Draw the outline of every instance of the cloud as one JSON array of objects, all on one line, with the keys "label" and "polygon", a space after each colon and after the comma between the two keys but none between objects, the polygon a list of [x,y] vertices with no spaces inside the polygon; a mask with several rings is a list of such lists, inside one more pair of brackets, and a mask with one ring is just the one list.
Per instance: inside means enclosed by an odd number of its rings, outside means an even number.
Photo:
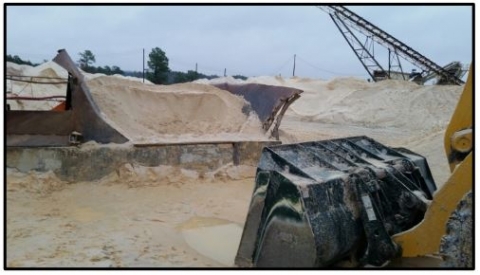
[{"label": "cloud", "polygon": [[[19,54],[23,58],[39,61],[52,58],[58,48],[66,48],[75,60],[78,53],[88,48],[97,56],[97,65],[116,65],[125,70],[142,70],[142,48],[148,52],[155,47],[163,48],[170,60],[170,66],[175,70],[195,69],[195,64],[209,74],[222,74],[225,67],[228,72],[249,75],[276,74],[291,75],[293,65],[293,55],[297,53],[297,71],[301,76],[326,78],[345,74],[366,76],[366,72],[326,12],[312,6],[74,6],[7,6],[7,54]],[[454,60],[470,62],[472,58],[472,20],[471,7],[453,6],[404,6],[400,7],[384,6],[351,6],[352,10],[433,60],[442,65]],[[382,52],[380,45],[375,49]]]}]

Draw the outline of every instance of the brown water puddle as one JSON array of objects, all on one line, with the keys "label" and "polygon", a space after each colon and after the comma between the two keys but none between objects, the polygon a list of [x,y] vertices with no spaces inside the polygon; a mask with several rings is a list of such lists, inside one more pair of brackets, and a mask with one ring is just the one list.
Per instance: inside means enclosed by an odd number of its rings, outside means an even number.
[{"label": "brown water puddle", "polygon": [[179,226],[178,229],[181,230],[183,236],[188,245],[199,253],[224,265],[230,267],[234,266],[234,259],[236,255],[240,241],[242,232],[242,227],[236,223],[226,220],[210,217],[194,217]]}]

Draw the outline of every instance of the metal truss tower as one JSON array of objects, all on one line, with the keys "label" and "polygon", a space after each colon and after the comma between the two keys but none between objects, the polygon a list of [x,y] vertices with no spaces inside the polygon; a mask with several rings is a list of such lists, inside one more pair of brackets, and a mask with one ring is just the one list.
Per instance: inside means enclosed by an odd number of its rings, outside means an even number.
[{"label": "metal truss tower", "polygon": [[[443,84],[455,84],[460,85],[465,83],[454,74],[445,69],[397,39],[348,9],[342,6],[316,6],[328,13],[335,24],[366,70],[374,81],[391,78],[393,73],[398,72],[404,80],[406,75],[403,71],[400,60],[401,57],[422,70],[421,75],[423,80],[428,75],[434,74],[441,78]],[[374,45],[377,43],[387,48],[389,52],[389,59],[388,68],[386,71],[375,58]],[[352,28],[366,36],[366,40],[362,43],[358,37],[352,32]]]}]

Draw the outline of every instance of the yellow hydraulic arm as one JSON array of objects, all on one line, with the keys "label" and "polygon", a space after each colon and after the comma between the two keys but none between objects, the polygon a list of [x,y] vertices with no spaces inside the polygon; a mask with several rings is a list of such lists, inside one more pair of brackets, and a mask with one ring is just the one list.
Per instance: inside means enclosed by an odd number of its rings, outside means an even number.
[{"label": "yellow hydraulic arm", "polygon": [[469,75],[462,94],[451,120],[446,130],[444,140],[446,153],[452,174],[446,183],[434,194],[432,202],[428,209],[422,222],[415,227],[409,230],[393,236],[393,241],[402,247],[402,257],[414,257],[438,253],[442,236],[446,234],[446,223],[459,202],[468,191],[472,190],[473,176],[472,150],[473,146],[473,85],[472,81],[473,73],[473,67],[470,67]]}]

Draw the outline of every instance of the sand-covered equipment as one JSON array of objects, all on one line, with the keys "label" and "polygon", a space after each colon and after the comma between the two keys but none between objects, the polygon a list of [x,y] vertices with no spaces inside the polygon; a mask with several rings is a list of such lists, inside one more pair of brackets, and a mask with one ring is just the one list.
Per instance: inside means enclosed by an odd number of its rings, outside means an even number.
[{"label": "sand-covered equipment", "polygon": [[[274,136],[278,139],[278,129],[283,115],[290,104],[297,99],[302,91],[298,89],[263,85],[245,85],[218,87],[206,84],[191,83],[170,85],[158,85],[146,84],[123,77],[84,73],[80,71],[65,50],[60,50],[53,61],[39,69],[37,73],[48,73],[53,77],[63,75],[66,85],[63,94],[65,101],[57,105],[36,105],[26,109],[24,102],[38,101],[46,97],[59,96],[62,87],[53,86],[51,95],[44,88],[42,95],[26,97],[16,94],[7,97],[10,108],[6,116],[8,146],[65,146],[82,142],[94,141],[98,143],[124,143],[129,142],[141,146],[160,144],[247,142],[252,141],[272,141]],[[11,82],[17,81],[22,68],[12,68],[11,72],[17,73],[17,78],[10,78]],[[60,72],[62,67],[67,72]]]}]

